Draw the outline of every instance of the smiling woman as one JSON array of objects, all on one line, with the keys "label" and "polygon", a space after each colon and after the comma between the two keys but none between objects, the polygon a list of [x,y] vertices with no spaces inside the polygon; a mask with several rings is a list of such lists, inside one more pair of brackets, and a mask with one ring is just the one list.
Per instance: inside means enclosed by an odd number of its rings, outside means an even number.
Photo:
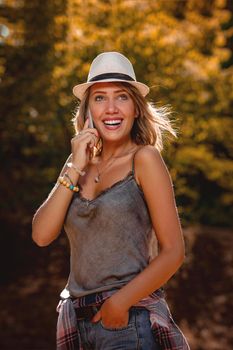
[{"label": "smiling woman", "polygon": [[144,99],[150,89],[146,85],[137,81],[130,61],[120,53],[108,52],[99,55],[92,63],[87,82],[74,87],[73,92],[81,100],[74,122],[76,134],[71,141],[71,154],[63,168],[58,181],[48,198],[37,211],[33,220],[33,239],[41,246],[47,245],[58,236],[63,225],[69,239],[71,250],[70,274],[66,285],[61,294],[61,300],[58,306],[57,349],[108,350],[112,349],[133,350],[137,349],[144,350],[189,350],[188,343],[172,317],[165,299],[163,285],[180,267],[184,259],[184,246],[182,230],[177,212],[171,179],[166,166],[160,154],[163,143],[163,132],[167,131],[175,135],[166,110],[155,108]]},{"label": "smiling woman", "polygon": [[[135,106],[133,101],[129,94],[122,87],[114,85],[114,83],[99,83],[94,85],[90,88],[89,107],[91,112],[97,129],[99,130],[101,139],[106,141],[106,137],[110,137],[116,134],[120,142],[121,137],[120,132],[128,136],[126,137],[130,139],[130,131],[132,127],[136,114]],[[119,132],[110,133],[107,131],[113,131],[118,131]]]}]

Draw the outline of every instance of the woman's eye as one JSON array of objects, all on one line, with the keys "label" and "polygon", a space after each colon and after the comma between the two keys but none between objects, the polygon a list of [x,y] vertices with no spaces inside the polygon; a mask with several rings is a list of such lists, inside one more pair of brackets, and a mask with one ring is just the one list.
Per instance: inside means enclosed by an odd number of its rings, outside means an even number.
[{"label": "woman's eye", "polygon": [[96,102],[101,101],[104,99],[104,96],[100,95],[96,95],[95,97],[95,101],[98,101]]},{"label": "woman's eye", "polygon": [[124,93],[125,94],[120,94],[119,97],[120,100],[127,100],[128,99],[128,95]]}]

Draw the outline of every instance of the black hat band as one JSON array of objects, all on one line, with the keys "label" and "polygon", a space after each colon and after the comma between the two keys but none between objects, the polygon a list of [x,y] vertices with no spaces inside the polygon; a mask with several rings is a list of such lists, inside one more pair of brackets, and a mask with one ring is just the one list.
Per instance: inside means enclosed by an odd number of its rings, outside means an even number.
[{"label": "black hat band", "polygon": [[98,81],[108,79],[115,79],[131,81],[136,81],[133,78],[126,74],[120,73],[105,73],[96,76],[90,79],[89,82]]}]

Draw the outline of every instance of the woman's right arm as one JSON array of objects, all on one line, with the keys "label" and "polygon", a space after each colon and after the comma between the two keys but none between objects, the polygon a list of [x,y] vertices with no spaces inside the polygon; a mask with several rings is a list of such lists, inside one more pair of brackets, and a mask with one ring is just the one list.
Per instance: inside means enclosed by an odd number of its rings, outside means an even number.
[{"label": "woman's right arm", "polygon": [[[66,214],[74,192],[62,185],[57,183],[52,190],[48,197],[35,213],[32,223],[32,239],[40,246],[46,246],[56,239],[60,233],[63,225]],[[84,126],[83,132],[71,140],[72,156],[72,163],[80,169],[84,169],[88,164],[90,157],[90,151],[98,141],[98,134],[96,129],[88,129],[88,120]],[[66,172],[74,184],[76,184],[80,175],[72,168],[67,168],[67,162],[70,161],[70,156],[64,166],[61,172],[61,176]]]},{"label": "woman's right arm", "polygon": [[[39,208],[35,214],[32,223],[32,237],[35,242],[40,246],[46,246],[50,244],[58,236],[61,231],[66,213],[71,200],[73,195],[73,191],[69,190],[64,186],[56,183],[48,197],[45,201]],[[73,183],[76,184],[80,175],[76,174],[72,168],[67,168],[66,163],[61,172],[61,177],[66,171]]]}]

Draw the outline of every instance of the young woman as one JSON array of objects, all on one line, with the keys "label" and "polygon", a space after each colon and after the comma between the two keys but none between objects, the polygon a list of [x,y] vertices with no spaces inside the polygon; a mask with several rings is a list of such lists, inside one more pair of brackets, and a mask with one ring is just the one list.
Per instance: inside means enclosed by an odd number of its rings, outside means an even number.
[{"label": "young woman", "polygon": [[33,220],[33,239],[39,246],[49,245],[59,234],[63,225],[70,241],[71,255],[69,280],[62,293],[58,309],[59,313],[57,331],[57,349],[108,350],[112,349],[133,350],[171,349],[182,350],[189,349],[188,343],[172,317],[164,297],[163,285],[177,270],[183,262],[185,253],[182,231],[177,212],[171,179],[161,155],[163,130],[175,135],[165,109],[156,109],[144,99],[150,89],[145,85],[137,81],[132,65],[126,57],[116,52],[106,52],[96,57],[91,66],[87,82],[74,87],[73,93],[81,100],[74,123],[76,135],[71,141],[71,154],[63,168],[57,183],[47,199],[37,211]]}]

